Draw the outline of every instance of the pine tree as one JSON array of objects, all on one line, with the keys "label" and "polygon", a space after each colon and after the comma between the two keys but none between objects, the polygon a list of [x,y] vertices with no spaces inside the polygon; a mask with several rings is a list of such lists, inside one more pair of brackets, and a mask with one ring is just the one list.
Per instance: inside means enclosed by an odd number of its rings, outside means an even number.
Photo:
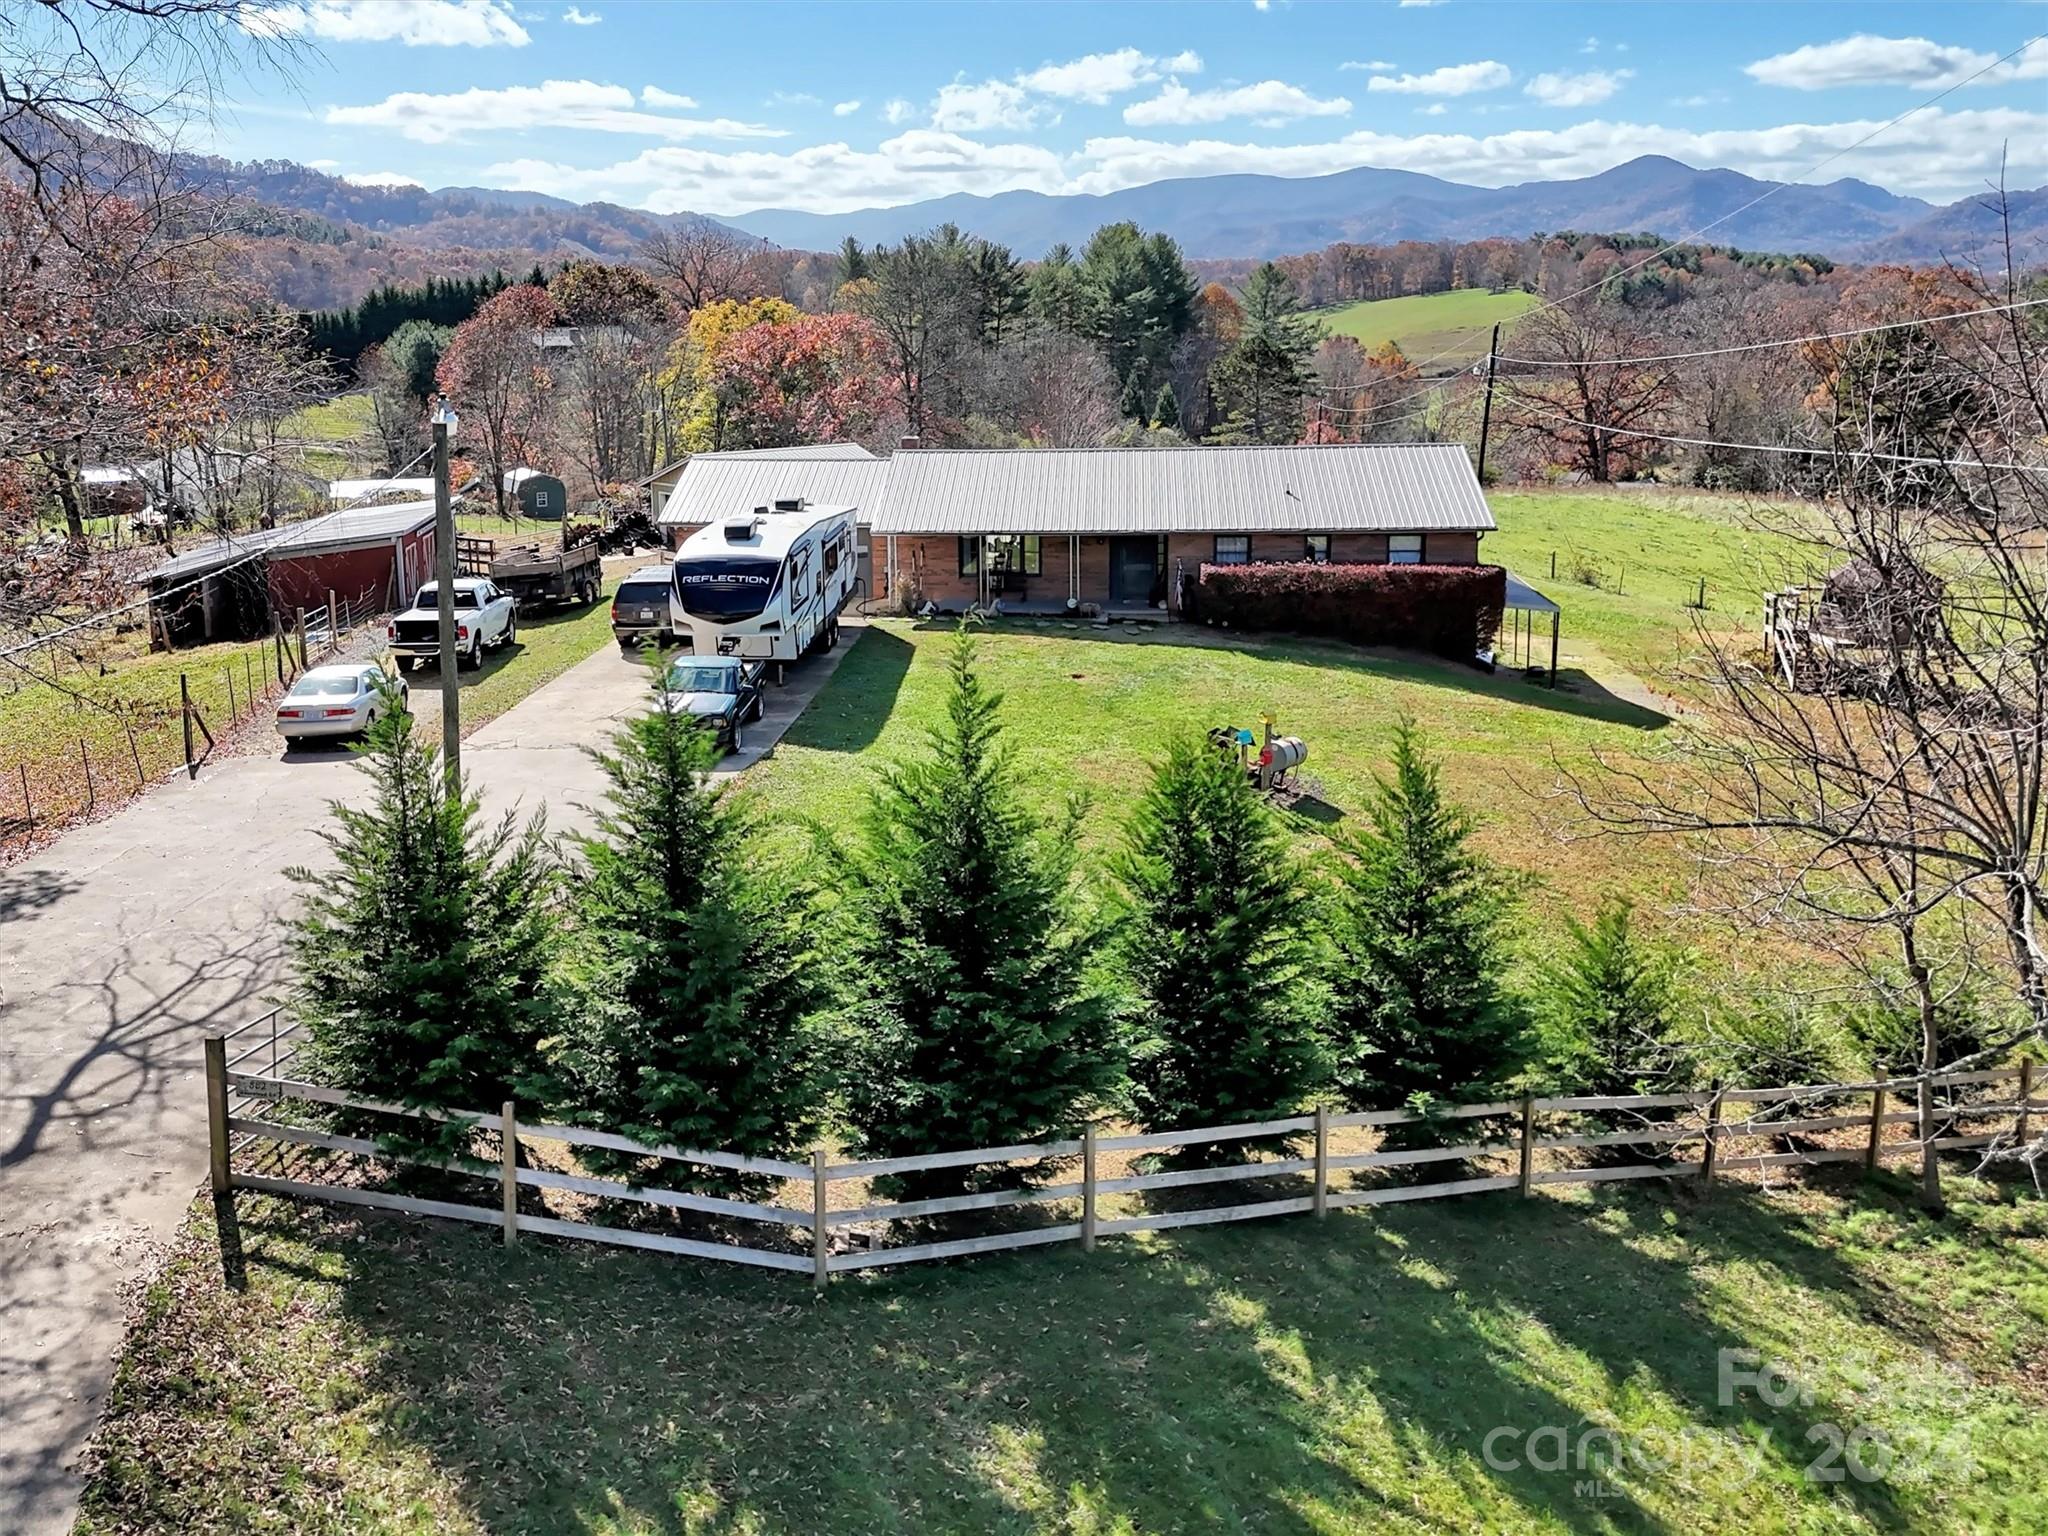
[{"label": "pine tree", "polygon": [[[657,687],[658,706],[614,733],[611,751],[595,755],[609,783],[596,834],[579,839],[581,858],[568,972],[576,1007],[560,1060],[571,1112],[583,1121],[640,1139],[759,1156],[786,1156],[802,1145],[813,1127],[818,1101],[807,1016],[817,999],[809,978],[817,973],[805,939],[807,899],[763,854],[759,827],[744,802],[708,780],[717,749],[697,719],[670,707]],[[665,1162],[650,1177],[731,1187],[745,1181]]]},{"label": "pine tree", "polygon": [[1301,437],[1305,418],[1305,399],[1313,383],[1311,360],[1321,337],[1321,323],[1303,312],[1290,277],[1270,261],[1255,270],[1243,289],[1241,333],[1210,370],[1210,390],[1225,424],[1215,435],[1219,441],[1237,443],[1293,443]]},{"label": "pine tree", "polygon": [[1132,1074],[1138,1106],[1148,1129],[1173,1129],[1272,1118],[1291,1112],[1327,1075],[1307,919],[1311,890],[1275,819],[1235,759],[1190,734],[1171,742],[1127,828],[1125,849],[1113,864],[1127,899],[1119,949],[1142,1015]]},{"label": "pine tree", "polygon": [[1180,423],[1180,414],[1178,402],[1173,386],[1170,381],[1162,384],[1154,403],[1151,415],[1151,426],[1156,429],[1178,430]]},{"label": "pine tree", "polygon": [[1568,917],[1564,952],[1543,969],[1541,1029],[1551,1068],[1566,1091],[1583,1095],[1612,1096],[1669,1090],[1681,1076],[1682,1054],[1674,1039],[1677,957],[1645,940],[1633,923],[1633,904],[1624,897],[1604,902],[1590,927]]},{"label": "pine tree", "polygon": [[[559,876],[539,814],[519,829],[510,815],[487,824],[473,795],[448,793],[441,764],[413,736],[410,717],[393,709],[372,727],[363,757],[373,790],[365,808],[333,805],[334,827],[320,835],[333,853],[332,867],[289,871],[306,892],[305,906],[291,933],[292,1011],[303,1024],[318,1079],[354,1094],[417,1106],[492,1112],[507,1098],[535,1101],[548,1095],[538,1043],[549,1032],[553,1009],[546,979],[557,944]],[[459,1126],[438,1134],[421,1133],[417,1143],[454,1149],[467,1138]]]},{"label": "pine tree", "polygon": [[1499,870],[1468,846],[1474,825],[1468,813],[1444,797],[1438,772],[1411,720],[1396,726],[1392,778],[1378,777],[1367,807],[1369,828],[1346,839],[1336,987],[1335,1038],[1341,1085],[1349,1102],[1363,1108],[1399,1108],[1419,1094],[1447,1103],[1484,1100],[1497,1095],[1523,1064],[1526,1032],[1519,1011],[1500,985],[1510,898]]},{"label": "pine tree", "polygon": [[[1098,931],[1079,912],[1073,884],[1076,806],[1064,825],[1047,829],[1020,803],[1011,755],[1001,743],[1000,697],[980,679],[973,638],[963,626],[951,649],[946,716],[932,729],[926,754],[887,773],[867,809],[859,845],[847,862],[849,996],[843,1013],[860,1057],[847,1085],[848,1116],[861,1153],[888,1157],[1025,1142],[1059,1133],[1120,1082],[1121,1068],[1110,1001],[1086,974]],[[960,1186],[966,1178],[951,1172],[905,1182],[920,1191]]]}]

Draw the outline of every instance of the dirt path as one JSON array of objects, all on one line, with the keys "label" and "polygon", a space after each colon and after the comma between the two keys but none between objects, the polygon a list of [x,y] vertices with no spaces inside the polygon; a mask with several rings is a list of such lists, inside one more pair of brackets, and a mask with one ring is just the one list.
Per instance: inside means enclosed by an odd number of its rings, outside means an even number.
[{"label": "dirt path", "polygon": [[[225,757],[193,782],[178,778],[0,874],[0,1533],[29,1536],[68,1531],[77,1493],[74,1464],[103,1404],[125,1324],[121,1297],[183,1215],[206,1167],[200,1040],[257,1012],[284,977],[284,938],[295,891],[284,870],[319,859],[327,802],[359,798],[363,782],[350,753],[325,750]],[[603,780],[585,752],[645,700],[645,671],[608,645],[466,739],[464,767],[490,809],[546,806],[555,830],[586,828]],[[726,771],[735,773],[765,753],[828,677],[851,643],[797,668]]]}]

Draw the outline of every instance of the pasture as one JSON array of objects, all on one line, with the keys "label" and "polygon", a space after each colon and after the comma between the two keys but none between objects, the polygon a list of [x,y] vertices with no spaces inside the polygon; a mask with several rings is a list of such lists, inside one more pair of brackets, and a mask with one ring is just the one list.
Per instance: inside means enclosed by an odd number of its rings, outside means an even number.
[{"label": "pasture", "polygon": [[1323,308],[1314,312],[1332,334],[1353,337],[1368,349],[1390,340],[1417,366],[1434,357],[1423,371],[1430,376],[1451,375],[1487,353],[1488,331],[1494,323],[1510,321],[1538,303],[1536,296],[1516,289],[1496,294],[1483,289],[1460,289],[1442,293],[1363,301]]}]

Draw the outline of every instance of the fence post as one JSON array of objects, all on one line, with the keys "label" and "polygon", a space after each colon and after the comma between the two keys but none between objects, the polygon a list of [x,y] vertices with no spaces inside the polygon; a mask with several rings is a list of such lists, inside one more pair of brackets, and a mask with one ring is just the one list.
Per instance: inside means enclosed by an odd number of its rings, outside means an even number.
[{"label": "fence post", "polygon": [[131,754],[137,774],[138,790],[146,784],[146,777],[139,753],[139,748],[133,727],[124,720],[123,724],[131,749]]},{"label": "fence post", "polygon": [[273,640],[277,681],[281,686],[285,681],[285,668],[282,617],[273,615]]},{"label": "fence post", "polygon": [[826,1154],[823,1148],[815,1148],[813,1154],[813,1205],[812,1220],[814,1288],[821,1291],[825,1289],[829,1278],[828,1258],[827,1197]]},{"label": "fence post", "polygon": [[1318,1103],[1315,1107],[1315,1214],[1320,1218],[1329,1215],[1329,1105]]},{"label": "fence post", "polygon": [[301,606],[296,611],[295,627],[298,656],[298,668],[302,672],[308,668],[309,660],[307,644],[305,608]]},{"label": "fence post", "polygon": [[231,1188],[231,1178],[226,1073],[225,1038],[210,1035],[203,1042],[209,1129],[210,1166],[210,1186],[215,1195],[226,1194]]},{"label": "fence post", "polygon": [[224,667],[230,694],[230,721],[239,721],[240,714],[231,662]]},{"label": "fence post", "polygon": [[251,653],[244,652],[245,672],[245,691],[250,700],[252,712],[255,706],[256,698],[256,691],[253,684],[253,661]]},{"label": "fence post", "polygon": [[1723,1118],[1725,1089],[1717,1085],[1711,1101],[1700,1175],[1703,1184],[1713,1179],[1718,1159],[1720,1136]]},{"label": "fence post", "polygon": [[327,618],[330,650],[336,648],[340,637],[335,593],[333,589],[327,589]]},{"label": "fence post", "polygon": [[1888,1092],[1883,1086],[1873,1090],[1869,1127],[1869,1138],[1865,1156],[1865,1172],[1873,1172],[1880,1167],[1884,1118],[1887,1104]]},{"label": "fence post", "polygon": [[1519,1155],[1519,1194],[1525,1198],[1531,1196],[1533,1191],[1533,1164],[1535,1145],[1535,1095],[1525,1093],[1521,1105],[1521,1121]]},{"label": "fence post", "polygon": [[1095,1246],[1097,1222],[1097,1169],[1096,1126],[1091,1122],[1083,1128],[1083,1165],[1081,1243],[1084,1252],[1092,1252]]},{"label": "fence post", "polygon": [[82,736],[79,740],[82,765],[88,802],[87,809],[89,816],[95,808],[95,794],[88,750],[85,740]]},{"label": "fence post", "polygon": [[2020,1068],[2019,1091],[2019,1101],[2020,1107],[2016,1122],[2016,1144],[2025,1145],[2029,1134],[2030,1112],[2028,1107],[2031,1102],[2036,1066],[2031,1058],[2022,1060]]},{"label": "fence post", "polygon": [[193,757],[192,714],[187,676],[180,672],[181,716],[185,765],[189,777],[196,778],[196,768]]},{"label": "fence post", "polygon": [[502,1219],[502,1240],[507,1247],[516,1243],[518,1230],[518,1188],[516,1174],[518,1144],[517,1138],[515,1101],[505,1101],[502,1106],[501,1147]]}]

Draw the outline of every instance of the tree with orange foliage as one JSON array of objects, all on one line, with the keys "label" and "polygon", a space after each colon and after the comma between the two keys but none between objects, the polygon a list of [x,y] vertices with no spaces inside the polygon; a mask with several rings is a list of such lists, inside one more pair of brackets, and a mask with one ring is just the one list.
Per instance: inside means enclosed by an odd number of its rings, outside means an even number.
[{"label": "tree with orange foliage", "polygon": [[873,323],[855,314],[802,315],[785,322],[756,325],[738,334],[722,349],[712,369],[710,385],[716,398],[729,402],[724,417],[723,441],[734,447],[762,448],[869,437],[896,401],[885,340]]}]

